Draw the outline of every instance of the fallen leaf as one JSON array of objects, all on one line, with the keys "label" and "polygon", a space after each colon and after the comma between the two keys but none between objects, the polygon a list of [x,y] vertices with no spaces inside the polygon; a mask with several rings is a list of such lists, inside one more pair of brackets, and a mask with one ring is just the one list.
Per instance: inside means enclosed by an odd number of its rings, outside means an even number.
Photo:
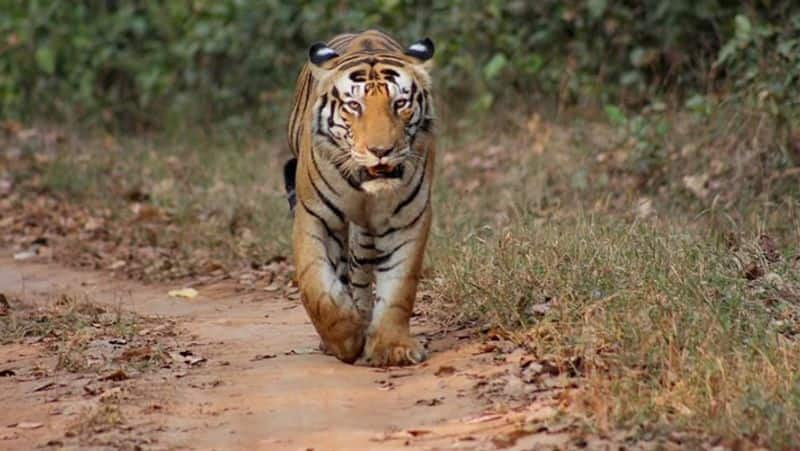
[{"label": "fallen leaf", "polygon": [[129,376],[121,369],[117,369],[117,370],[102,376],[97,379],[103,381],[121,381],[129,379]]},{"label": "fallen leaf", "polygon": [[778,246],[773,238],[768,235],[763,234],[759,237],[758,242],[759,246],[763,252],[764,256],[769,262],[774,263],[780,260],[781,258],[780,252],[778,250]]},{"label": "fallen leaf", "polygon": [[105,391],[100,394],[99,401],[106,401],[112,399],[119,399],[119,396],[123,391],[121,387],[114,387],[110,389]]},{"label": "fallen leaf", "polygon": [[475,424],[487,422],[492,421],[499,419],[504,416],[500,414],[487,414],[481,416],[466,420],[465,423],[468,424]]},{"label": "fallen leaf", "polygon": [[533,412],[526,415],[525,420],[526,423],[535,423],[544,421],[554,417],[560,412],[555,408],[548,406],[544,407],[540,408]]},{"label": "fallen leaf", "polygon": [[517,429],[512,431],[495,435],[491,440],[495,447],[499,449],[507,448],[515,445],[517,441],[521,438],[531,434],[533,432],[525,429]]},{"label": "fallen leaf", "polygon": [[18,438],[19,434],[13,431],[12,432],[4,433],[0,434],[0,440],[5,441],[10,440],[14,440]]},{"label": "fallen leaf", "polygon": [[744,269],[744,277],[748,280],[754,280],[758,279],[764,275],[764,270],[761,266],[754,262],[750,262]]},{"label": "fallen leaf", "polygon": [[406,372],[408,373],[393,373],[389,374],[388,378],[400,378],[409,377],[414,375],[414,373]]},{"label": "fallen leaf", "polygon": [[37,387],[32,390],[32,392],[38,392],[46,390],[54,386],[55,384],[56,383],[51,381]]},{"label": "fallen leaf", "polygon": [[[430,430],[414,429],[407,429],[409,430],[395,431],[388,431],[378,434],[370,439],[370,441],[378,442],[382,442],[392,440],[404,440],[434,433]],[[405,443],[408,445],[408,442]]]},{"label": "fallen leaf", "polygon": [[13,259],[19,261],[23,261],[37,256],[37,254],[35,250],[27,250],[20,252],[16,253],[13,255]]},{"label": "fallen leaf", "polygon": [[416,401],[415,404],[417,405],[430,406],[434,406],[442,404],[444,397],[438,397],[440,398],[421,399]]},{"label": "fallen leaf", "polygon": [[445,365],[444,366],[440,366],[434,374],[436,376],[449,376],[455,374],[456,370],[453,366],[449,366]]},{"label": "fallen leaf", "polygon": [[424,435],[430,434],[433,432],[429,430],[414,429],[410,429],[403,432],[413,437],[416,437]]},{"label": "fallen leaf", "polygon": [[198,294],[197,290],[193,288],[185,288],[181,289],[168,291],[168,295],[172,297],[186,298],[189,299],[195,298]]},{"label": "fallen leaf", "polygon": [[135,216],[134,221],[141,222],[149,222],[159,220],[163,218],[163,212],[158,208],[154,206],[146,204],[139,203],[135,203],[131,205],[131,210]]},{"label": "fallen leaf", "polygon": [[7,315],[10,310],[10,305],[5,295],[1,293],[0,294],[0,316],[4,316]]},{"label": "fallen leaf", "polygon": [[529,307],[529,313],[533,314],[534,315],[544,315],[551,309],[551,305],[548,303],[540,303],[538,304],[534,304]]},{"label": "fallen leaf", "polygon": [[123,361],[127,362],[136,361],[145,361],[149,359],[153,353],[153,349],[149,346],[145,345],[145,346],[136,347],[127,349],[120,355],[114,360],[119,361]]},{"label": "fallen leaf", "polygon": [[84,391],[89,395],[92,396],[99,394],[102,391],[97,387],[92,386],[90,382],[83,386]]},{"label": "fallen leaf", "polygon": [[255,356],[250,360],[253,361],[264,360],[269,359],[276,358],[278,354],[260,354]]},{"label": "fallen leaf", "polygon": [[709,179],[709,174],[700,174],[698,175],[688,175],[683,177],[683,183],[685,188],[700,199],[705,199],[709,193],[707,186]]}]

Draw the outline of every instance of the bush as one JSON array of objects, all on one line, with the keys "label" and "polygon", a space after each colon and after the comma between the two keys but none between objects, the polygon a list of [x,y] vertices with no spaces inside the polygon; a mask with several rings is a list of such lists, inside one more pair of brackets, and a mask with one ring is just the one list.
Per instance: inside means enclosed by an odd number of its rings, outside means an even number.
[{"label": "bush", "polygon": [[462,2],[399,0],[329,0],[292,2],[241,0],[140,1],[82,0],[72,2],[5,0],[0,21],[0,102],[4,116],[73,118],[150,125],[163,124],[165,119],[214,121],[253,113],[262,120],[286,109],[293,81],[310,43],[347,31],[376,27],[389,31],[407,43],[429,34],[437,42],[437,75],[441,97],[469,99],[469,106],[484,111],[510,94],[521,93],[573,103],[621,103],[635,106],[672,89],[704,92],[718,81],[733,80],[738,85],[764,81],[773,99],[791,98],[791,87],[800,72],[797,34],[800,30],[800,10],[792,0],[732,2],[717,0],[640,1],[572,0]]}]

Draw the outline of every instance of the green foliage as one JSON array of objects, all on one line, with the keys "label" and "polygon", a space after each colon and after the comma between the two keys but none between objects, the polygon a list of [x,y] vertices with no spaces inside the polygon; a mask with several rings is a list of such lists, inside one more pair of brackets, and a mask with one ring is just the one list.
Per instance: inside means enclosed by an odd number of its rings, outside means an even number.
[{"label": "green foliage", "polygon": [[675,87],[705,91],[709,81],[731,79],[738,85],[758,84],[766,102],[779,108],[798,99],[791,95],[800,70],[800,9],[793,0],[730,2],[718,0],[636,1],[579,0],[492,1],[326,0],[293,2],[241,0],[137,1],[97,0],[58,1],[54,0],[3,0],[0,22],[0,107],[5,116],[52,116],[110,120],[121,119],[133,124],[164,125],[164,120],[213,121],[256,112],[256,118],[275,118],[273,113],[285,111],[293,80],[310,44],[342,32],[375,27],[386,30],[407,43],[429,34],[437,44],[437,79],[440,92],[448,99],[466,99],[473,108],[488,109],[499,99],[519,94],[558,97],[563,104],[595,102],[636,105],[658,92]]}]

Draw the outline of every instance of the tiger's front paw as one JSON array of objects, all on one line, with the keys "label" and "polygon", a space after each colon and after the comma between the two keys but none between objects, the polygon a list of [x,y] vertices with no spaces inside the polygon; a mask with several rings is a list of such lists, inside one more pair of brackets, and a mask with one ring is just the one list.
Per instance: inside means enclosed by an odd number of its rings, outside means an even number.
[{"label": "tiger's front paw", "polygon": [[366,365],[380,367],[413,365],[423,362],[427,357],[427,353],[423,346],[415,339],[411,337],[406,333],[398,334],[389,334],[377,332],[368,336],[365,346],[363,355],[360,362]]}]

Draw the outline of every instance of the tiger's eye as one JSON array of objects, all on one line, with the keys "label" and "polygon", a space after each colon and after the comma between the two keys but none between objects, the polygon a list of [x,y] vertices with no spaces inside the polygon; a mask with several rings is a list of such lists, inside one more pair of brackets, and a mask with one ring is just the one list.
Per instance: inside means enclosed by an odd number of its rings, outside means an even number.
[{"label": "tiger's eye", "polygon": [[352,110],[357,113],[361,111],[361,106],[359,102],[353,101],[349,101],[348,103],[347,101],[347,106]]},{"label": "tiger's eye", "polygon": [[400,109],[406,106],[408,102],[406,99],[400,99],[394,102],[394,108],[397,109],[395,110]]}]

